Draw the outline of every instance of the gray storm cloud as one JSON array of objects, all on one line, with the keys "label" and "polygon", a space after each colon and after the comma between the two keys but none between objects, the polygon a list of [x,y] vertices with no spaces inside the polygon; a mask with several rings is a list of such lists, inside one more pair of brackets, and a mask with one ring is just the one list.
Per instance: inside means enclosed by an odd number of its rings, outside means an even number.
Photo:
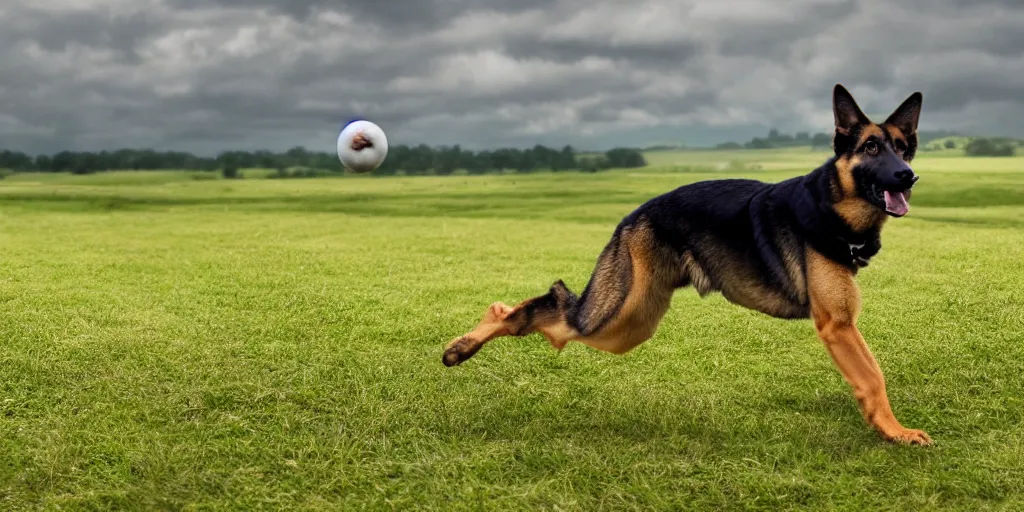
[{"label": "gray storm cloud", "polygon": [[0,3],[0,145],[31,152],[136,147],[212,152],[227,148],[282,149],[296,145],[330,151],[340,124],[354,115],[372,119],[386,129],[393,144],[461,144],[468,147],[570,143],[582,147],[679,141],[703,145],[767,129],[826,131],[831,124],[830,91],[835,82],[848,86],[869,115],[884,116],[911,92],[921,90],[926,98],[921,128],[1024,137],[1024,7],[1017,1],[913,0],[906,2],[823,0],[770,1],[722,0],[711,2],[589,0],[468,1],[184,0],[18,0]]}]

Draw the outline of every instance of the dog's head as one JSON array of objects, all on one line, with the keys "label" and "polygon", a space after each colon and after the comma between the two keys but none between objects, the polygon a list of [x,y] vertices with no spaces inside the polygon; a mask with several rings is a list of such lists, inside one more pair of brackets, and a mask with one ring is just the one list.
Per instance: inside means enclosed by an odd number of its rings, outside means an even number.
[{"label": "dog's head", "polygon": [[840,186],[844,197],[858,197],[893,217],[901,217],[909,211],[909,200],[912,186],[919,179],[909,165],[917,149],[917,127],[922,104],[922,93],[916,92],[909,97],[881,124],[875,124],[862,112],[849,92],[842,85],[836,84],[833,95],[833,107],[836,131],[833,141]]}]

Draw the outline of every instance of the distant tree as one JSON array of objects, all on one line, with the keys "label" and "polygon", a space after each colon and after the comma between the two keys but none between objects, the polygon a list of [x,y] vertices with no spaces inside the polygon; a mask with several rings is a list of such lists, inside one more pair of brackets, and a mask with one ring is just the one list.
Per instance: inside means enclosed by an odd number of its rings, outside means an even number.
[{"label": "distant tree", "polygon": [[579,160],[579,169],[584,172],[589,172],[591,173],[611,168],[612,166],[606,155],[598,155],[594,156],[581,157]]},{"label": "distant tree", "polygon": [[966,156],[979,157],[983,156],[1000,157],[1014,156],[1016,147],[1011,141],[986,138],[973,138],[965,147],[965,152]]},{"label": "distant tree", "polygon": [[949,139],[945,141],[944,146],[947,149],[954,149],[956,148],[956,144],[954,140],[950,139]]},{"label": "distant tree", "polygon": [[826,148],[831,146],[832,138],[828,134],[819,132],[814,134],[811,139],[811,148]]},{"label": "distant tree", "polygon": [[530,170],[538,170],[543,169],[550,170],[554,170],[558,162],[559,154],[558,150],[541,145],[535,145],[529,152],[528,158],[530,166]]},{"label": "distant tree", "polygon": [[441,175],[447,175],[451,174],[460,167],[461,148],[457,145],[453,147],[443,147],[434,151],[433,155],[431,168],[434,169],[435,173]]},{"label": "distant tree", "polygon": [[575,169],[577,168],[577,164],[574,150],[571,145],[566,145],[554,157],[553,162],[551,167],[553,171],[559,171]]},{"label": "distant tree", "polygon": [[488,151],[481,151],[473,156],[473,158],[469,159],[466,166],[467,172],[471,174],[483,174],[494,168],[491,157],[491,153]]},{"label": "distant tree", "polygon": [[220,164],[222,176],[226,179],[234,179],[238,178],[241,158],[238,152],[225,152],[218,155],[217,160]]},{"label": "distant tree", "polygon": [[7,150],[0,152],[0,169],[9,169],[19,171],[33,170],[34,164],[33,158],[26,154],[21,152]]},{"label": "distant tree", "polygon": [[95,172],[97,167],[97,156],[90,153],[73,154],[70,161],[71,163],[71,169],[72,174],[90,174]]},{"label": "distant tree", "polygon": [[459,162],[459,167],[468,171],[469,167],[477,165],[475,161],[477,158],[473,151],[462,149],[457,157]]},{"label": "distant tree", "polygon": [[632,168],[645,167],[647,163],[641,152],[637,150],[629,148],[615,148],[605,152],[605,157],[611,167],[618,168]]},{"label": "distant tree", "polygon": [[408,156],[402,168],[409,174],[416,175],[425,174],[430,170],[433,163],[433,149],[423,143],[415,147],[410,148]]},{"label": "distant tree", "polygon": [[52,156],[51,169],[57,172],[66,172],[71,170],[74,165],[75,155],[68,151],[62,151]]},{"label": "distant tree", "polygon": [[716,145],[716,149],[727,150],[742,149],[744,146],[736,142],[724,142]]},{"label": "distant tree", "polygon": [[37,155],[34,162],[34,169],[40,171],[45,172],[49,172],[53,171],[53,160],[51,156],[45,155]]},{"label": "distant tree", "polygon": [[511,156],[513,164],[513,168],[518,172],[523,173],[531,172],[537,168],[537,164],[534,160],[534,156],[532,151],[524,151],[517,149],[511,149]]},{"label": "distant tree", "polygon": [[743,146],[749,149],[770,149],[774,147],[771,141],[767,139],[755,137],[750,141]]},{"label": "distant tree", "polygon": [[303,146],[295,146],[286,151],[285,156],[288,160],[287,164],[290,166],[299,167],[304,167],[309,165],[309,153]]},{"label": "distant tree", "polygon": [[256,151],[253,156],[257,162],[257,167],[272,169],[277,169],[286,165],[271,152],[267,151]]},{"label": "distant tree", "polygon": [[[404,165],[408,160],[410,152],[410,148],[405,145],[395,145],[389,147],[385,160],[381,164],[374,172],[381,175],[392,175],[396,174],[401,170],[405,170]],[[340,169],[336,155],[332,155],[332,161],[331,168]]]},{"label": "distant tree", "polygon": [[515,160],[515,155],[513,150],[508,148],[503,148],[494,151],[491,153],[491,157],[493,168],[496,170],[514,169],[517,164]]},{"label": "distant tree", "polygon": [[793,146],[795,142],[794,137],[788,134],[782,133],[778,130],[773,128],[769,132],[767,139],[769,143],[771,143],[772,147],[784,147]]}]

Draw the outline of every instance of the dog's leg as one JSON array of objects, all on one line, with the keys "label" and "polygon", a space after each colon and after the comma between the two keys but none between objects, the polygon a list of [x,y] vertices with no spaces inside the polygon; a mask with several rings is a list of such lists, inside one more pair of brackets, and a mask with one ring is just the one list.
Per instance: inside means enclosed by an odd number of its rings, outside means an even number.
[{"label": "dog's leg", "polygon": [[578,341],[592,348],[615,354],[624,354],[650,338],[669,306],[675,285],[680,282],[682,267],[677,260],[660,253],[647,223],[639,223],[617,231],[600,255],[587,286],[578,298],[569,291],[561,281],[556,282],[547,294],[527,300],[513,307],[500,303],[493,303],[475,329],[449,343],[443,356],[444,365],[452,366],[469,359],[488,341],[501,336],[523,336],[536,332],[545,336],[558,351],[570,341]]},{"label": "dog's leg", "polygon": [[808,251],[807,268],[812,315],[819,336],[823,341],[839,371],[851,387],[864,417],[885,439],[899,443],[928,445],[933,442],[925,431],[904,428],[897,420],[890,407],[883,373],[856,326],[857,317],[860,311],[860,294],[850,271],[812,250]]},{"label": "dog's leg", "polygon": [[575,302],[576,298],[560,280],[551,287],[547,294],[529,299],[513,307],[497,302],[490,306],[479,323],[473,330],[449,343],[444,353],[442,360],[446,366],[453,366],[461,363],[470,358],[488,342],[495,338],[505,336],[524,336],[537,332],[543,334],[556,349],[560,350],[578,333],[567,324],[567,318]]}]

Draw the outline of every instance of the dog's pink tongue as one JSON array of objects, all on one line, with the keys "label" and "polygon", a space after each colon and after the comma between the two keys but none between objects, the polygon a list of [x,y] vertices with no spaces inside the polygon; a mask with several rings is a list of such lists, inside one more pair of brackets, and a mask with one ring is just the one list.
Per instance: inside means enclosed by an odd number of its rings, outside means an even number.
[{"label": "dog's pink tongue", "polygon": [[884,197],[886,205],[886,209],[888,212],[898,216],[904,216],[909,210],[909,206],[904,192],[894,192],[884,191]]}]

